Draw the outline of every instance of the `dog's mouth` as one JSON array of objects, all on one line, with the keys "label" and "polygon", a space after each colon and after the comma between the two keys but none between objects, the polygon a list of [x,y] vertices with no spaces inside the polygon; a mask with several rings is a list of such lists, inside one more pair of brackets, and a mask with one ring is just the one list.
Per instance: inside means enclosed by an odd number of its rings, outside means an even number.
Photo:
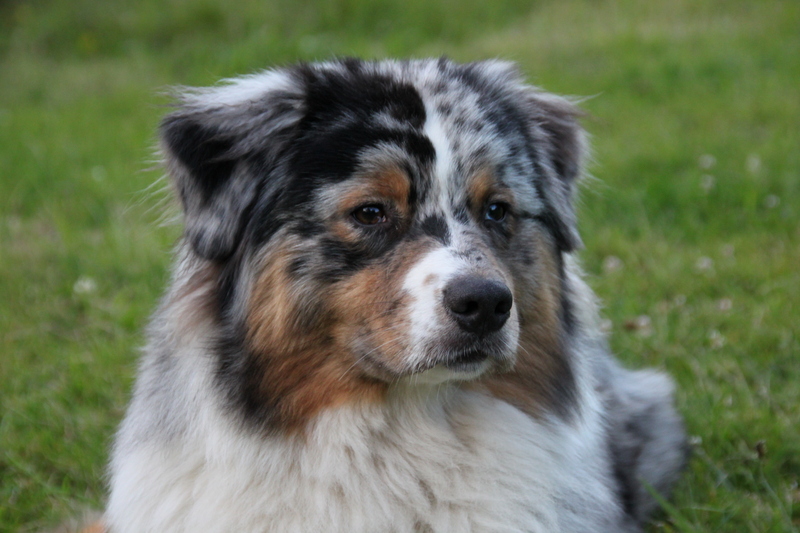
[{"label": "dog's mouth", "polygon": [[476,348],[472,348],[451,352],[431,359],[424,365],[415,369],[409,376],[413,383],[435,385],[450,381],[469,381],[478,378],[488,372],[502,371],[508,367],[513,359],[513,355]]},{"label": "dog's mouth", "polygon": [[[512,369],[516,360],[517,337],[514,331],[506,334],[495,334],[482,338],[453,334],[443,335],[431,342],[408,346],[403,344],[397,352],[385,351],[381,345],[376,346],[369,336],[363,335],[356,338],[361,343],[354,343],[353,350],[356,365],[369,376],[384,381],[391,382],[404,378],[409,378],[416,382],[428,382],[430,378],[437,383],[451,380],[460,381],[474,379],[486,373],[502,373]],[[390,349],[400,342],[384,342]]]},{"label": "dog's mouth", "polygon": [[454,380],[458,381],[474,379],[488,372],[501,372],[509,370],[514,365],[515,357],[512,351],[491,345],[467,346],[449,350],[427,360],[426,364],[415,369],[412,374],[417,376],[431,374],[429,378],[443,381]]},{"label": "dog's mouth", "polygon": [[454,372],[462,372],[469,373],[479,371],[489,357],[489,354],[482,350],[474,349],[462,353],[458,353],[442,362],[443,366]]}]

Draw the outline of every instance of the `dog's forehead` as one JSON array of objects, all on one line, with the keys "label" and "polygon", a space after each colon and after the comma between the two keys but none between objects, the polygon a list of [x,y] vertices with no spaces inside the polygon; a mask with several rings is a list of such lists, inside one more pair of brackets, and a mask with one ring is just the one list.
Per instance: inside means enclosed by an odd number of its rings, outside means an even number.
[{"label": "dog's forehead", "polygon": [[426,110],[426,119],[423,131],[434,147],[435,161],[430,177],[436,205],[445,210],[453,210],[464,203],[473,180],[489,176],[494,185],[512,191],[520,208],[530,212],[538,212],[543,208],[537,192],[534,160],[517,110],[500,104],[491,94],[483,93],[460,80],[441,76],[422,84],[420,88]]},{"label": "dog's forehead", "polygon": [[[354,146],[357,156],[356,166],[371,168],[382,164],[414,167],[411,177],[421,194],[417,197],[420,214],[438,214],[457,211],[463,205],[470,181],[481,175],[491,175],[496,184],[512,190],[522,208],[529,212],[538,212],[542,205],[537,193],[534,159],[525,128],[523,112],[506,98],[501,98],[501,89],[519,88],[520,81],[505,63],[484,64],[471,70],[445,62],[422,62],[358,64],[358,75],[341,63],[325,66],[335,79],[339,74],[346,81],[313,85],[311,91],[313,112],[321,116],[341,134],[349,133],[352,139],[362,138],[361,145]],[[320,100],[325,108],[320,111]]]}]

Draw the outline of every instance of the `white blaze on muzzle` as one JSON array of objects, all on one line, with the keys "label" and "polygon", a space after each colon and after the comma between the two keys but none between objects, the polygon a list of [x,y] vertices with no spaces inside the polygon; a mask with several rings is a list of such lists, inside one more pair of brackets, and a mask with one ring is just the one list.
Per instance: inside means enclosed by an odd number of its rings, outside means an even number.
[{"label": "white blaze on muzzle", "polygon": [[[515,307],[511,306],[510,292],[512,288],[500,271],[487,269],[490,262],[485,256],[482,261],[475,261],[480,252],[473,251],[470,258],[452,247],[439,247],[424,255],[407,273],[402,287],[411,299],[407,309],[409,326],[407,331],[409,351],[406,363],[409,367],[430,368],[433,354],[444,354],[453,348],[444,345],[444,339],[466,335],[463,328],[445,302],[445,292],[450,284],[469,276],[490,280],[502,287],[508,287],[508,319],[486,335],[494,338],[493,345],[501,344],[503,349],[493,349],[491,355],[493,359],[505,359],[513,357],[518,337],[518,323]],[[462,351],[467,352],[472,349],[484,351],[484,345],[476,342],[475,347],[465,344]],[[487,361],[476,375],[486,369],[491,363]],[[447,371],[448,375],[454,376],[460,373]],[[472,333],[475,338],[480,335]]]},{"label": "white blaze on muzzle", "polygon": [[403,288],[411,297],[409,338],[411,346],[419,346],[426,343],[439,334],[445,326],[442,322],[445,315],[442,303],[442,296],[444,288],[450,280],[469,271],[470,267],[467,261],[454,255],[449,248],[440,247],[429,252],[409,270],[405,278]]}]

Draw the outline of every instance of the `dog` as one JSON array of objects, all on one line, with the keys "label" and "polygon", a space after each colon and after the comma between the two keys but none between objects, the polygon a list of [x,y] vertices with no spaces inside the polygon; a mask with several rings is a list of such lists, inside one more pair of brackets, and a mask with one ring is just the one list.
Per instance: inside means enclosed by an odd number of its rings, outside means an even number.
[{"label": "dog", "polygon": [[104,519],[108,532],[638,532],[674,484],[686,460],[686,439],[681,419],[673,405],[673,384],[662,372],[625,370],[610,356],[599,323],[596,300],[584,281],[574,253],[581,247],[573,200],[587,150],[578,109],[569,101],[525,84],[514,65],[499,61],[459,64],[446,59],[391,61],[344,59],[266,71],[208,88],[179,90],[175,109],[160,124],[160,147],[186,221],[167,291],[151,323],[130,406],[116,436],[110,467],[110,495]]}]

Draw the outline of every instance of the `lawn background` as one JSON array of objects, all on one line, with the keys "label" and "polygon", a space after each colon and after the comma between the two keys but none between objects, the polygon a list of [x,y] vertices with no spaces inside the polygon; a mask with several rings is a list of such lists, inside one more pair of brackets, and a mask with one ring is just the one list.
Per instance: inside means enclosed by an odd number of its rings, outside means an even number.
[{"label": "lawn background", "polygon": [[531,82],[558,93],[590,97],[581,104],[590,113],[584,124],[593,137],[594,163],[580,198],[581,229],[587,246],[582,255],[590,283],[602,298],[613,350],[630,366],[657,366],[670,372],[678,383],[678,403],[693,437],[694,457],[668,508],[651,527],[651,531],[766,532],[800,531],[800,209],[800,2],[792,0],[735,1],[483,0],[287,0],[223,2],[219,0],[0,0],[0,532],[34,531],[103,504],[107,448],[129,394],[142,329],[166,281],[166,270],[179,225],[162,223],[166,200],[153,165],[153,134],[168,101],[163,90],[173,84],[202,85],[276,64],[346,55],[370,57],[447,55],[459,61],[498,57],[516,60]]}]

